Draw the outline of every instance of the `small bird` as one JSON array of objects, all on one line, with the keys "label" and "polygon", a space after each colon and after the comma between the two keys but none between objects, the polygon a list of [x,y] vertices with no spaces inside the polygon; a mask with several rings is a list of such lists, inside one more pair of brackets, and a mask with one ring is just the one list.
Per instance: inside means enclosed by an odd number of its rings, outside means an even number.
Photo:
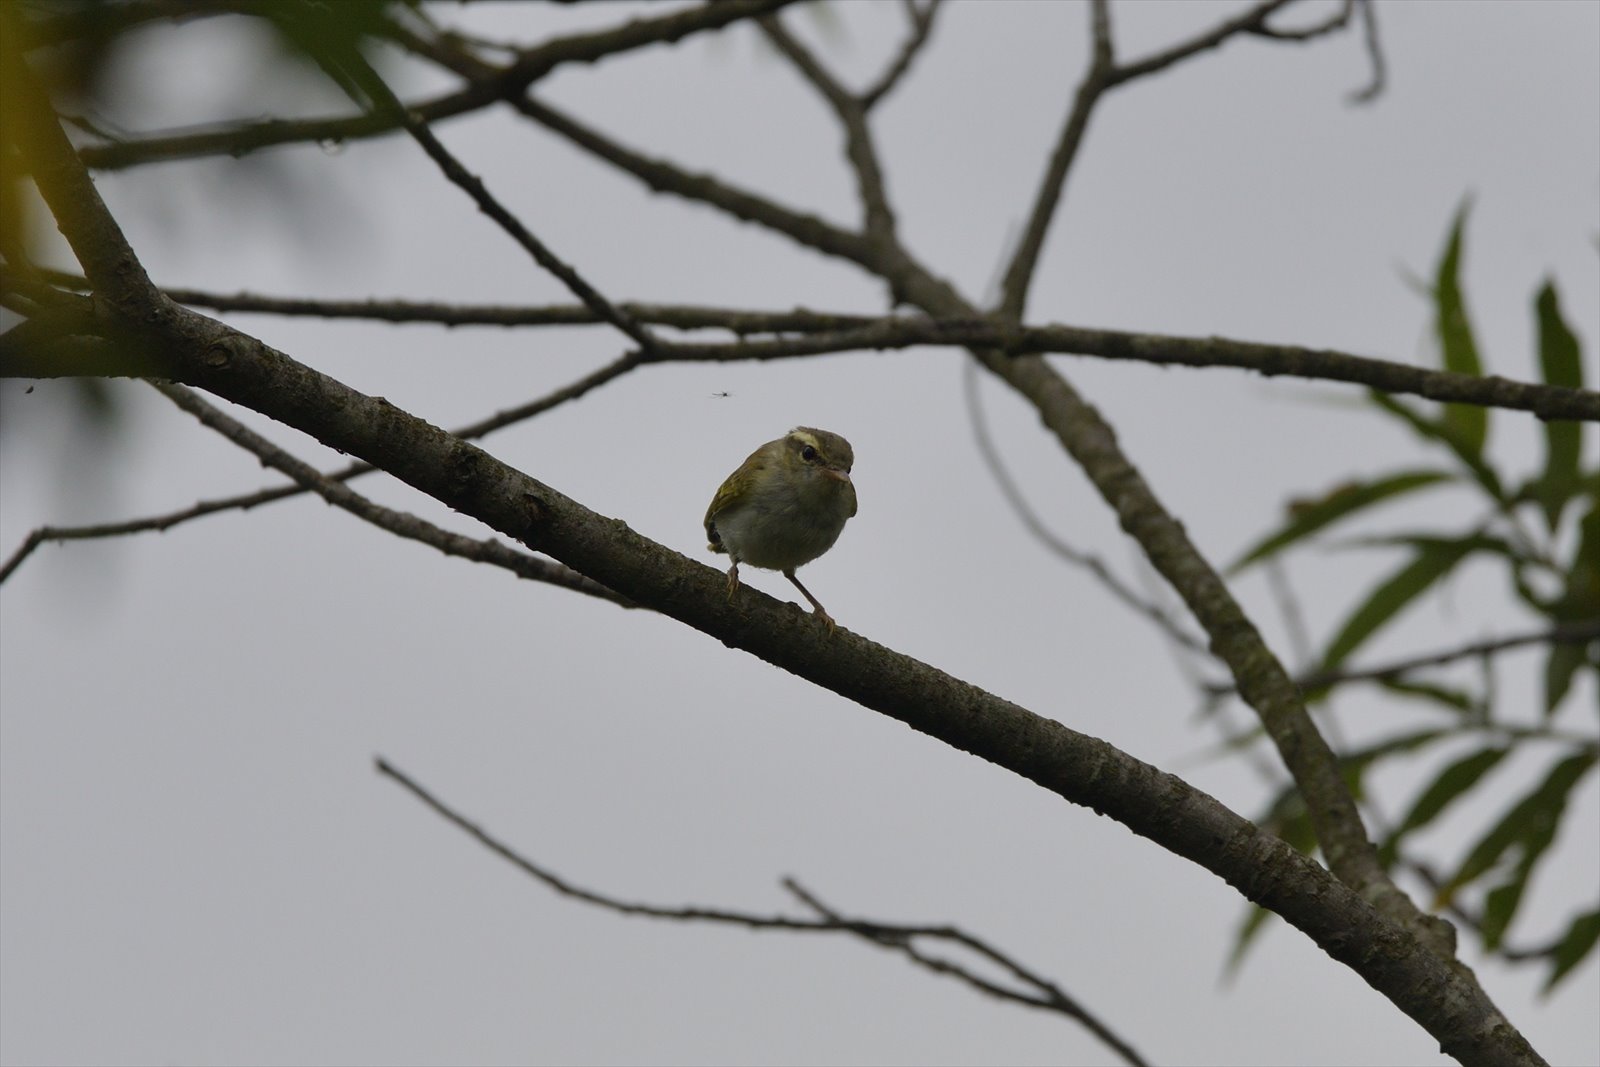
[{"label": "small bird", "polygon": [[739,584],[738,569],[741,562],[763,569],[778,570],[804,595],[831,634],[836,624],[820,603],[795,576],[795,569],[821,556],[835,543],[847,520],[857,513],[857,496],[850,477],[854,453],[848,441],[835,433],[799,426],[785,436],[760,446],[720,485],[703,520],[711,552],[727,553],[733,561],[728,573],[728,594],[731,598]]}]

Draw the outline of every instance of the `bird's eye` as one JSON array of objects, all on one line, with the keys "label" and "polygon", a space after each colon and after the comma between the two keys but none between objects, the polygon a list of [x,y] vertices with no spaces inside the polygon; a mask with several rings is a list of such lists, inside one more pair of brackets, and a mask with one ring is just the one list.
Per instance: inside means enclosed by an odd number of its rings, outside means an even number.
[{"label": "bird's eye", "polygon": [[818,455],[817,451],[813,446],[805,445],[801,452],[802,459],[808,462],[814,461]]}]

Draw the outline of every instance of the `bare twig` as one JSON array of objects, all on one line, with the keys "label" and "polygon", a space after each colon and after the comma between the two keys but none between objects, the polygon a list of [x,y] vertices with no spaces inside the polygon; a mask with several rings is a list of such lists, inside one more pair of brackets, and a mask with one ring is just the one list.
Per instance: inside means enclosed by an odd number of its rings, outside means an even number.
[{"label": "bare twig", "polygon": [[1310,672],[1296,679],[1296,683],[1305,692],[1329,688],[1346,682],[1371,680],[1384,681],[1395,679],[1418,669],[1442,665],[1461,660],[1488,657],[1530,645],[1548,645],[1586,644],[1600,639],[1600,619],[1562,623],[1540,630],[1482,640],[1454,648],[1416,656],[1369,668]]},{"label": "bare twig", "polygon": [[[671,343],[653,357],[655,361],[734,361],[791,358],[863,349],[882,350],[928,345],[1001,348],[1012,354],[1055,353],[1191,367],[1227,366],[1263,374],[1352,383],[1390,393],[1411,394],[1439,401],[1528,410],[1543,419],[1600,420],[1600,392],[1425,368],[1331,350],[1212,337],[1186,337],[1064,326],[1003,326],[981,317],[934,319],[918,316],[872,316],[807,310],[763,311],[694,306],[623,303],[615,307],[637,321],[685,330],[724,329],[741,337],[755,334],[800,333],[808,336],[751,340],[730,344]],[[226,295],[185,288],[167,288],[166,295],[180,303],[231,311],[451,325],[533,326],[590,324],[604,321],[593,309],[580,305],[530,306],[466,305],[385,300],[340,301],[241,294]],[[82,289],[85,279],[55,272],[40,272],[57,284]],[[16,275],[0,266],[0,283],[9,288],[20,283]],[[23,376],[10,369],[0,366],[0,375]]]},{"label": "bare twig", "polygon": [[[1485,658],[1531,645],[1586,644],[1600,639],[1600,620],[1582,620],[1562,623],[1539,630],[1485,639],[1443,650],[1419,655],[1368,668],[1311,671],[1296,678],[1295,683],[1302,692],[1308,693],[1355,681],[1385,681],[1398,679],[1416,670],[1471,659]],[[1204,687],[1209,694],[1223,695],[1235,692],[1236,686],[1230,683],[1209,683]]]},{"label": "bare twig", "polygon": [[909,70],[914,60],[929,40],[935,18],[944,0],[928,0],[920,6],[916,0],[902,0],[910,31],[897,56],[876,82],[861,93],[859,98],[863,108],[869,111],[894,88]]},{"label": "bare twig", "polygon": [[[928,970],[956,978],[991,996],[1038,1009],[1054,1011],[1080,1023],[1128,1063],[1141,1066],[1145,1061],[1128,1045],[1057,986],[987,943],[953,926],[926,926],[884,923],[848,918],[830,909],[792,878],[784,879],[783,886],[823,918],[811,919],[690,906],[670,907],[633,902],[576,886],[484,830],[380,756],[374,760],[377,772],[392,779],[435,812],[489,850],[559,894],[619,914],[673,921],[709,922],[760,930],[855,934],[875,944],[899,950]],[[958,944],[1005,970],[1032,991],[1013,989],[991,982],[961,965],[926,955],[914,947],[915,938]]]},{"label": "bare twig", "polygon": [[[1219,46],[1239,35],[1253,35],[1284,41],[1302,41],[1336,32],[1350,20],[1350,6],[1322,24],[1300,31],[1276,30],[1267,23],[1270,16],[1294,0],[1266,0],[1200,34],[1142,59],[1120,63],[1115,59],[1107,0],[1091,0],[1091,58],[1036,194],[1035,203],[1005,275],[998,312],[1009,321],[1020,321],[1026,310],[1027,296],[1043,245],[1069,173],[1096,104],[1106,91],[1171,67]],[[1381,58],[1378,54],[1376,32],[1368,11],[1368,48],[1379,73],[1366,99],[1375,94],[1381,85]]]},{"label": "bare twig", "polygon": [[[732,343],[660,342],[651,362],[771,360],[858,350],[885,350],[934,345],[992,348],[1014,355],[1056,353],[1188,367],[1228,366],[1262,374],[1357,384],[1388,393],[1415,395],[1439,401],[1530,411],[1542,419],[1600,421],[1600,392],[1427,368],[1329,350],[1210,337],[1179,337],[1065,326],[1003,326],[981,317],[866,316],[805,311],[757,312],[714,308],[626,304],[616,306],[637,319],[682,329],[723,328],[736,334],[803,333],[800,337],[763,338]],[[237,295],[230,297],[174,288],[166,292],[175,300],[219,309],[459,325],[561,325],[601,322],[595,311],[580,307],[479,307],[387,301],[322,301]],[[0,358],[0,377],[52,377],[79,371],[66,365],[22,365]]]},{"label": "bare twig", "polygon": [[490,192],[480,178],[471,173],[444,147],[425,122],[409,112],[363,57],[353,51],[332,58],[345,73],[349,74],[377,111],[388,114],[406,130],[449,180],[463,190],[478,207],[534,259],[544,269],[555,276],[589,309],[632,339],[648,354],[656,353],[661,345],[651,331],[608,300],[571,266],[560,259]]},{"label": "bare twig", "polygon": [[[778,9],[796,0],[721,0],[651,19],[636,19],[606,30],[553,39],[521,53],[508,67],[477,66],[481,74],[461,90],[410,105],[408,110],[427,123],[475,112],[500,100],[515,96],[562,64],[588,62],[653,44],[675,42],[693,33],[713,30]],[[227,125],[81,148],[78,155],[92,169],[118,169],[156,161],[223,155],[238,157],[267,146],[300,143],[337,143],[392,133],[400,124],[396,115],[368,113],[351,116],[291,120],[279,119]]]},{"label": "bare twig", "polygon": [[[291,485],[266,488],[249,493],[198,503],[177,511],[122,522],[69,527],[42,526],[30,532],[19,547],[0,567],[0,584],[43,543],[106,538],[144,532],[160,532],[195,519],[230,510],[246,510],[311,491],[299,482]],[[566,386],[526,403],[457,429],[453,435],[464,440],[470,440],[535,416],[583,395],[641,365],[637,353],[629,353]],[[377,470],[370,464],[358,460],[337,471],[318,474],[329,482],[344,482]]]},{"label": "bare twig", "polygon": [[[853,931],[881,946],[899,952],[934,973],[947,974],[986,994],[1034,1007],[1056,1010],[1079,1022],[1129,1064],[1141,1065],[1147,1062],[1136,1051],[1052,982],[1024,967],[985,943],[953,927],[915,929],[873,924]],[[919,934],[947,939],[964,947],[1004,969],[1026,986],[1032,986],[1035,993],[1020,993],[983,978],[967,968],[919,950],[911,939]],[[850,922],[792,878],[785,878],[783,885],[795,896],[827,920]]]},{"label": "bare twig", "polygon": [[254,454],[265,465],[285,473],[304,488],[361,519],[401,537],[432,546],[444,554],[498,566],[527,579],[552,584],[630,608],[638,606],[603,585],[559,563],[539,559],[492,539],[477,540],[448,531],[411,514],[382,506],[321,473],[232,418],[188,388],[171,383],[155,382],[149,383],[179,407],[238,446]]},{"label": "bare twig", "polygon": [[1049,228],[1059,203],[1068,173],[1080,147],[1096,102],[1111,85],[1116,69],[1110,23],[1108,0],[1091,0],[1091,61],[1077,89],[1065,123],[1036,192],[1033,206],[1004,275],[1001,300],[996,312],[1006,321],[1019,322],[1024,315],[1028,293]]},{"label": "bare twig", "polygon": [[933,318],[888,317],[836,332],[814,332],[801,337],[755,340],[726,344],[677,343],[672,346],[671,359],[695,361],[781,359],[857,349],[895,349],[921,345],[951,345],[998,350],[1010,356],[1044,353],[1062,353],[1179,366],[1230,366],[1270,376],[1287,376],[1361,384],[1384,392],[1412,394],[1440,401],[1529,410],[1543,419],[1600,421],[1600,392],[1425,368],[1328,350],[1216,338],[1187,338],[1055,325],[1036,327],[1004,326],[982,317]]},{"label": "bare twig", "polygon": [[[1120,84],[1153,74],[1218,47],[1234,37],[1242,35],[1277,36],[1281,39],[1304,40],[1286,34],[1275,34],[1267,28],[1267,19],[1275,12],[1291,4],[1295,0],[1262,0],[1240,14],[1220,23],[1211,29],[1145,58],[1116,65],[1111,77],[1111,84]],[[1318,34],[1329,31],[1323,28]]]},{"label": "bare twig", "polygon": [[692,173],[665,161],[644,156],[526,93],[511,100],[512,106],[528,118],[644,183],[649,189],[717,207],[734,218],[761,225],[804,246],[845,259],[871,269],[872,248],[862,235],[843,229],[816,216],[793,210],[770,199],[706,174]]},{"label": "bare twig", "polygon": [[1186,631],[1177,621],[1155,604],[1141,598],[1124,583],[1096,556],[1076,549],[1053,531],[1033,509],[1005,466],[991,435],[978,393],[976,366],[968,361],[963,372],[963,389],[973,433],[979,452],[1006,501],[1031,534],[1051,551],[1072,565],[1085,569],[1117,600],[1154,623],[1177,644],[1193,652],[1210,656],[1205,644]]},{"label": "bare twig", "polygon": [[1289,580],[1280,558],[1273,557],[1267,560],[1266,575],[1269,586],[1285,626],[1290,651],[1295,661],[1303,664],[1309,662],[1312,654],[1308,628],[1302,606]]},{"label": "bare twig", "polygon": [[1363,21],[1364,40],[1372,68],[1372,79],[1366,87],[1351,94],[1350,101],[1357,104],[1366,103],[1376,98],[1386,86],[1386,66],[1380,43],[1373,0],[1357,0]]},{"label": "bare twig", "polygon": [[895,218],[889,203],[881,166],[867,122],[867,107],[862,98],[848,92],[810,51],[784,28],[778,15],[772,13],[757,20],[761,29],[773,44],[832,107],[845,133],[847,156],[856,179],[857,189],[863,208],[863,230],[869,239],[888,249],[894,242]]}]

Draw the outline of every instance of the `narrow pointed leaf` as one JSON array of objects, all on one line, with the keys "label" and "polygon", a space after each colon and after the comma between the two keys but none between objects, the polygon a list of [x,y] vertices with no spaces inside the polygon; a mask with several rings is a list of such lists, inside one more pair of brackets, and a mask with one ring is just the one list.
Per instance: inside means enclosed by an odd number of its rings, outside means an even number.
[{"label": "narrow pointed leaf", "polygon": [[1527,883],[1527,872],[1524,864],[1520,864],[1510,880],[1496,887],[1486,895],[1484,909],[1479,928],[1485,952],[1492,952],[1498,949],[1520,902]]},{"label": "narrow pointed leaf", "polygon": [[1490,496],[1498,502],[1507,502],[1507,496],[1501,479],[1461,430],[1450,423],[1447,419],[1431,420],[1408,405],[1384,393],[1371,391],[1368,399],[1381,410],[1405,422],[1413,431],[1426,440],[1444,445],[1449,448]]},{"label": "narrow pointed leaf", "polygon": [[1546,606],[1549,614],[1559,621],[1576,621],[1600,617],[1600,500],[1596,500],[1579,523],[1579,542],[1567,574],[1565,588],[1560,596]]},{"label": "narrow pointed leaf", "polygon": [[1257,905],[1249,905],[1245,917],[1236,932],[1233,947],[1225,966],[1224,977],[1231,981],[1237,974],[1249,949],[1266,926],[1267,922],[1274,917],[1274,913]]},{"label": "narrow pointed leaf", "polygon": [[[1551,532],[1556,529],[1562,510],[1577,491],[1583,424],[1575,421],[1550,420],[1543,423],[1546,442],[1546,463],[1537,485],[1536,494]],[[1536,298],[1539,355],[1542,374],[1547,384],[1580,389],[1584,381],[1578,340],[1562,318],[1557,292],[1548,280]]]},{"label": "narrow pointed leaf", "polygon": [[1406,835],[1431,823],[1451,804],[1467,793],[1485,774],[1496,766],[1510,751],[1505,747],[1491,747],[1473,753],[1446,766],[1417,798],[1399,825],[1383,845],[1380,853],[1387,866],[1396,857],[1400,844]]},{"label": "narrow pointed leaf", "polygon": [[1452,475],[1444,471],[1419,470],[1404,472],[1369,482],[1349,482],[1339,486],[1318,500],[1290,503],[1288,522],[1248,551],[1229,569],[1236,574],[1245,567],[1268,557],[1323,528],[1373,505],[1451,479]]},{"label": "narrow pointed leaf", "polygon": [[1442,906],[1450,901],[1458,890],[1490,870],[1510,849],[1520,849],[1523,857],[1519,867],[1531,871],[1532,865],[1552,840],[1572,789],[1588,770],[1594,766],[1597,756],[1592,752],[1583,752],[1558,762],[1539,786],[1516,803],[1475,844],[1457,871],[1438,891],[1435,906]]},{"label": "narrow pointed leaf", "polygon": [[1379,685],[1395,694],[1436,703],[1461,714],[1470,714],[1478,710],[1480,702],[1468,692],[1434,683],[1394,678],[1373,679]]},{"label": "narrow pointed leaf", "polygon": [[[1464,228],[1471,203],[1463,201],[1454,218],[1444,252],[1437,267],[1434,286],[1435,332],[1440,348],[1444,368],[1461,374],[1482,375],[1481,363],[1460,283]],[[1446,404],[1444,414],[1444,422],[1458,433],[1465,446],[1475,455],[1481,455],[1487,434],[1487,410],[1476,405]]]},{"label": "narrow pointed leaf", "polygon": [[1453,569],[1475,546],[1468,539],[1460,542],[1449,542],[1420,548],[1411,561],[1374,589],[1364,602],[1358,606],[1332,641],[1324,657],[1323,668],[1331,670],[1340,664],[1376,631]]},{"label": "narrow pointed leaf", "polygon": [[1583,645],[1574,643],[1562,644],[1551,645],[1546,661],[1544,672],[1544,712],[1546,717],[1551,716],[1568,693],[1575,675],[1586,660],[1586,652]]},{"label": "narrow pointed leaf", "polygon": [[1541,992],[1545,996],[1592,951],[1600,937],[1600,909],[1577,916],[1555,949],[1552,959],[1552,969]]}]

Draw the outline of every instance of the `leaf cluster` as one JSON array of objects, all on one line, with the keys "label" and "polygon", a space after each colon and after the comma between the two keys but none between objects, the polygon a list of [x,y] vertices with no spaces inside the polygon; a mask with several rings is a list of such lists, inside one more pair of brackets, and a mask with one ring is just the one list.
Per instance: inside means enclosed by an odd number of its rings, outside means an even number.
[{"label": "leaf cluster", "polygon": [[[1381,761],[1452,742],[1468,750],[1433,773],[1379,845],[1385,868],[1406,870],[1430,884],[1434,906],[1476,930],[1485,949],[1512,959],[1547,963],[1547,993],[1594,949],[1600,933],[1600,904],[1571,918],[1563,934],[1536,949],[1508,949],[1505,936],[1518,914],[1532,875],[1553,844],[1573,791],[1600,760],[1600,742],[1591,729],[1559,731],[1553,723],[1583,672],[1600,682],[1600,465],[1584,465],[1582,422],[1547,421],[1543,469],[1516,479],[1500,469],[1488,450],[1491,411],[1483,406],[1444,404],[1436,414],[1384,393],[1370,393],[1371,410],[1409,429],[1440,461],[1345,482],[1313,499],[1291,503],[1285,522],[1239,556],[1234,573],[1272,559],[1355,517],[1418,494],[1454,485],[1477,497],[1477,514],[1464,528],[1423,530],[1356,542],[1404,551],[1401,563],[1360,596],[1320,651],[1318,668],[1300,680],[1308,701],[1326,701],[1339,686],[1364,681],[1448,712],[1442,728],[1406,733],[1340,756],[1352,792],[1361,799],[1364,775]],[[1491,642],[1370,672],[1347,669],[1348,661],[1406,609],[1414,605],[1471,558],[1498,564],[1521,603],[1546,626],[1535,639]],[[1411,839],[1487,782],[1513,752],[1535,750],[1549,762],[1544,774],[1481,832],[1448,873],[1441,874],[1407,854]],[[1440,362],[1446,370],[1481,375],[1482,362],[1461,280],[1467,203],[1455,215],[1427,292]],[[1564,319],[1556,284],[1546,279],[1532,301],[1538,362],[1545,383],[1582,388],[1584,376],[1579,340]],[[1499,651],[1534,643],[1544,657],[1542,715],[1537,726],[1513,724],[1496,713],[1492,658]],[[1276,796],[1262,823],[1305,852],[1315,846],[1304,803],[1292,785]],[[1469,689],[1428,676],[1428,667],[1472,657],[1482,663],[1481,684]],[[1263,924],[1265,914],[1254,908],[1240,928],[1233,959],[1236,966]]]}]

